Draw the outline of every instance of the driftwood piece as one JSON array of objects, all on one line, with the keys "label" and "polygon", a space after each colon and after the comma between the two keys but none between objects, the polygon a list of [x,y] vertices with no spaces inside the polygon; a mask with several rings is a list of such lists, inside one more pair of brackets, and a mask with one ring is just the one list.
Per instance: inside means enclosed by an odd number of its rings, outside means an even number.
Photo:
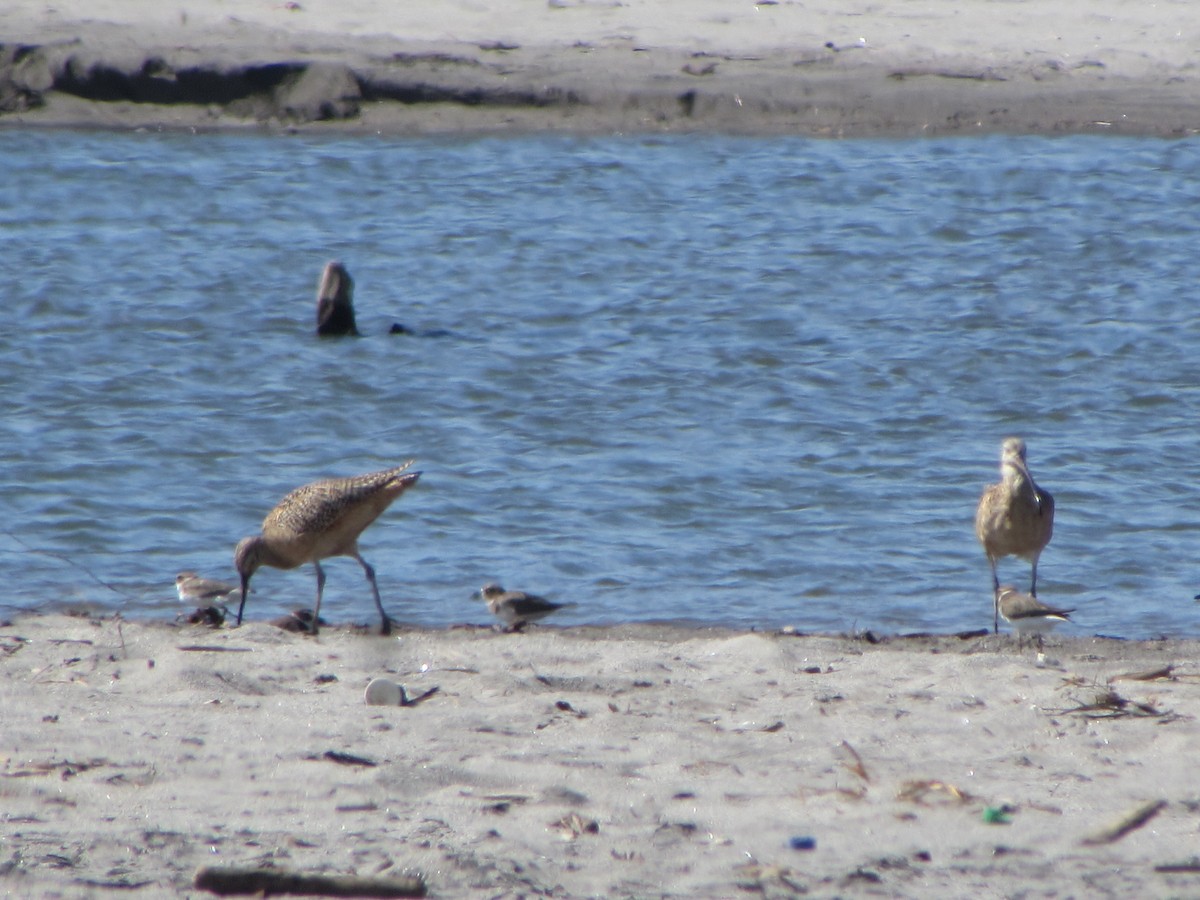
[{"label": "driftwood piece", "polygon": [[349,876],[311,875],[283,870],[262,868],[202,867],[195,873],[193,884],[198,889],[224,896],[237,895],[293,895],[372,898],[396,898],[423,897],[427,894],[424,880],[417,876],[364,878]]}]

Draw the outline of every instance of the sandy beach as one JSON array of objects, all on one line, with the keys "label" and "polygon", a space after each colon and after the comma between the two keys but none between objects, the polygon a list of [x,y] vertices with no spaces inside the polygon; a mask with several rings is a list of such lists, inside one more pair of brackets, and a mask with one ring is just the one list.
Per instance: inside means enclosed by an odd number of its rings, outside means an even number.
[{"label": "sandy beach", "polygon": [[[1194,642],[1134,642],[1078,638],[1018,649],[1010,636],[877,638],[752,633],[645,625],[599,629],[536,627],[515,635],[484,628],[408,631],[387,638],[330,626],[316,639],[257,622],[224,629],[54,615],[24,617],[0,627],[0,690],[6,717],[0,759],[5,825],[0,852],[0,888],[12,897],[211,896],[190,886],[202,866],[377,879],[417,874],[434,897],[675,897],[798,896],[1162,897],[1200,894],[1200,793],[1193,773],[1200,734],[1200,677]],[[403,685],[411,705],[367,706],[363,689],[377,677]]]},{"label": "sandy beach", "polygon": [[[212,896],[193,884],[198,871],[234,869],[386,882],[414,875],[432,897],[1200,897],[1200,790],[1195,773],[1200,734],[1198,642],[1051,637],[1042,654],[1007,635],[879,637],[763,633],[665,626],[406,629],[388,638],[333,624],[315,638],[254,621],[236,629],[46,614],[0,623],[1,892],[13,897]],[[1200,5],[1177,2],[779,2],[555,0],[391,4],[375,0],[176,4],[136,0],[11,0],[0,23],[0,126],[417,134],[712,132],[853,137],[992,133],[1190,135],[1200,128]],[[363,692],[378,678],[404,686],[405,705],[367,705]]]},{"label": "sandy beach", "polygon": [[493,133],[551,130],[586,133],[699,131],[832,136],[905,136],[993,132],[1188,135],[1200,127],[1200,93],[1195,59],[1200,41],[1200,8],[1184,2],[1141,4],[1128,0],[1056,4],[936,0],[924,4],[779,0],[740,3],[631,0],[506,0],[393,5],[377,0],[178,4],[123,0],[96,3],[13,0],[0,27],[0,124],[197,129],[302,128],[390,134]]}]

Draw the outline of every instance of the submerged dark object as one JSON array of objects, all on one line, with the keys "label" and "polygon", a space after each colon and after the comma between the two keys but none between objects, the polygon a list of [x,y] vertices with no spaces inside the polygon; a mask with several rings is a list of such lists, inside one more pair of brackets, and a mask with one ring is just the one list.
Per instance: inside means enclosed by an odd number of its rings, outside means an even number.
[{"label": "submerged dark object", "polygon": [[317,335],[322,336],[358,336],[353,306],[353,280],[342,262],[334,260],[327,263],[322,273],[317,292]]}]

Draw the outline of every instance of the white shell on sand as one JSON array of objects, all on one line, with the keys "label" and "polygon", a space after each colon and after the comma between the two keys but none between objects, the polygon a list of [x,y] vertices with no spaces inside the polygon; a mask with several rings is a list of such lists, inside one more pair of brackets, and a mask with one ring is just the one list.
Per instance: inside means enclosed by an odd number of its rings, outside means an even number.
[{"label": "white shell on sand", "polygon": [[367,705],[388,706],[401,706],[405,699],[405,694],[403,686],[393,681],[383,678],[375,678],[368,685],[365,691],[365,701]]}]

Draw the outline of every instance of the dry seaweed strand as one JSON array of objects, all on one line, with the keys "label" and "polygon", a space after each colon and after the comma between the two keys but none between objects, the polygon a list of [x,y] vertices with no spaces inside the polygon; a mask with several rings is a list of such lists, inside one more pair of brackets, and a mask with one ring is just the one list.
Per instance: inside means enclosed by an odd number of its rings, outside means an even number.
[{"label": "dry seaweed strand", "polygon": [[847,741],[843,740],[838,746],[843,756],[850,757],[841,761],[842,766],[865,782],[870,783],[871,779],[867,771],[860,755]]},{"label": "dry seaweed strand", "polygon": [[951,784],[935,780],[923,779],[925,780],[910,780],[903,783],[897,794],[897,799],[922,804],[926,801],[926,797],[943,797],[961,803],[966,803],[975,799],[972,795]]},{"label": "dry seaweed strand", "polygon": [[1080,714],[1088,718],[1100,719],[1117,718],[1129,716],[1157,718],[1172,722],[1180,717],[1173,712],[1160,710],[1152,705],[1126,699],[1110,688],[1099,688],[1091,702],[1081,703],[1073,707],[1045,711],[1055,715]]}]

